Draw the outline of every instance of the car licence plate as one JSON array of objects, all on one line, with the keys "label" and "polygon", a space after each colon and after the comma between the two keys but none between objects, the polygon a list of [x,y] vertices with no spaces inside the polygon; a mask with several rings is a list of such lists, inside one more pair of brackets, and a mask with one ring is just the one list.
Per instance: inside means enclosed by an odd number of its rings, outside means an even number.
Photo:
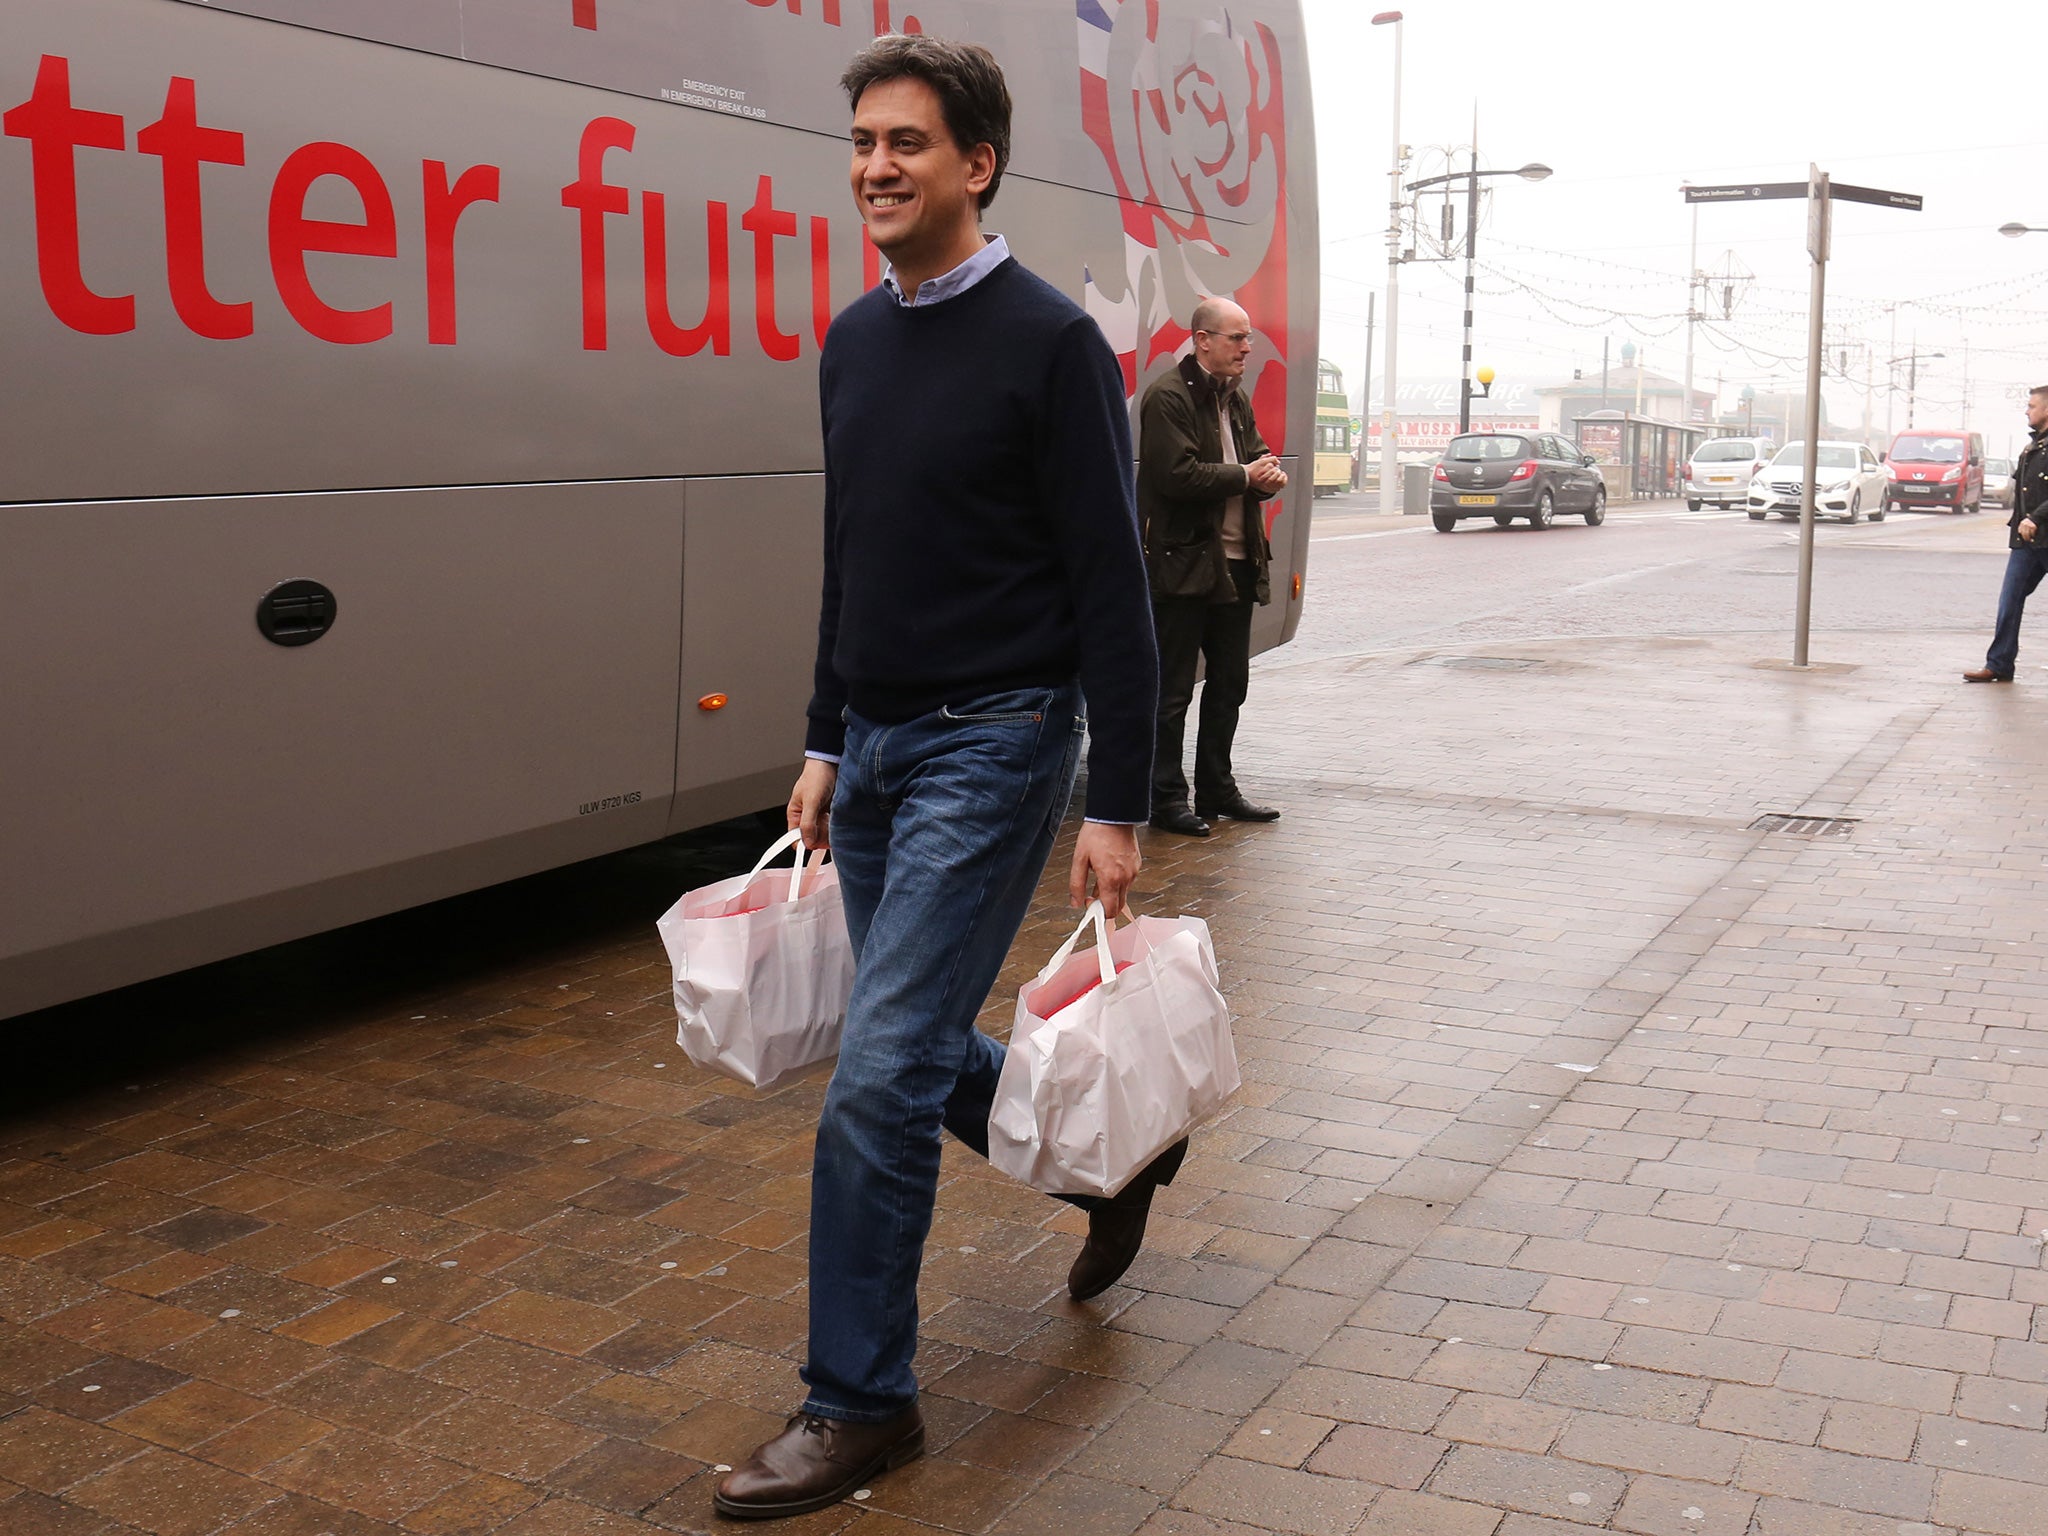
[{"label": "car licence plate", "polygon": [[1711,475],[1708,477],[1709,483],[1718,484],[1724,484],[1733,483],[1734,477],[1731,475]]},{"label": "car licence plate", "polygon": [[1456,498],[1459,505],[1476,506],[1486,506],[1497,505],[1498,497],[1494,495],[1461,495]]}]

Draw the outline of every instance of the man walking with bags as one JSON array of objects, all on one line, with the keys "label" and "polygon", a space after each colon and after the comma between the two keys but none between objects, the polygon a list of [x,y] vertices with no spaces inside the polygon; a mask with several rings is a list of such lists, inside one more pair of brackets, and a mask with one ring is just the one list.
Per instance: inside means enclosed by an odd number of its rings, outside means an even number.
[{"label": "man walking with bags", "polygon": [[[1288,478],[1261,438],[1242,384],[1252,344],[1249,316],[1235,303],[1211,297],[1195,307],[1191,351],[1147,388],[1140,409],[1138,500],[1161,667],[1150,814],[1152,826],[1186,836],[1208,837],[1213,818],[1271,823],[1281,812],[1249,802],[1236,783],[1232,767],[1233,740],[1249,682],[1250,628],[1255,607],[1270,602],[1270,550],[1259,505],[1285,487]],[[1206,666],[1197,737],[1193,806],[1182,764],[1185,718],[1194,694],[1198,661]]]},{"label": "man walking with bags", "polygon": [[[805,766],[788,808],[809,846],[831,845],[857,965],[839,1056],[820,1121],[813,1172],[806,1400],[796,1417],[719,1484],[716,1509],[741,1519],[794,1515],[828,1506],[923,1450],[916,1396],[917,1282],[935,1199],[943,1128],[983,1154],[1004,1049],[974,1027],[1048,857],[1074,781],[1085,725],[1091,733],[1087,808],[1069,879],[1076,906],[1093,890],[1115,915],[1140,865],[1136,825],[1145,820],[1157,676],[1130,476],[1131,449],[1121,370],[1094,321],[979,228],[1008,160],[1010,96],[987,50],[924,36],[888,36],[861,50],[841,80],[853,109],[852,194],[891,275],[833,321],[821,362],[826,568]],[[1090,1201],[1090,1233],[1068,1281],[1077,1297],[1109,1286],[1136,1256],[1153,1190],[1178,1171],[1184,1140],[1113,1199]]]},{"label": "man walking with bags", "polygon": [[1997,612],[1994,637],[1984,667],[1963,673],[1966,681],[1976,683],[2011,683],[2019,649],[2019,633],[2026,601],[2048,573],[2048,384],[2031,389],[2025,409],[2031,437],[2015,465],[2008,559]]}]

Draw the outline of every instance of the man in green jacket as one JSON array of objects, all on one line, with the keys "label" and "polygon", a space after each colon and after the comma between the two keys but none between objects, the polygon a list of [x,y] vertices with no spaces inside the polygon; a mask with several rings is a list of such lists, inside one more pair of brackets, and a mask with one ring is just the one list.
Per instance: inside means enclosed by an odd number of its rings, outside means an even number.
[{"label": "man in green jacket", "polygon": [[[1232,743],[1248,687],[1252,610],[1270,600],[1270,551],[1260,504],[1285,487],[1288,478],[1260,435],[1242,382],[1253,340],[1248,315],[1233,302],[1211,298],[1195,309],[1191,352],[1149,386],[1141,403],[1137,499],[1162,669],[1150,817],[1153,827],[1193,837],[1208,837],[1212,819],[1271,823],[1281,812],[1247,801],[1232,774]],[[1183,767],[1184,719],[1193,697],[1198,659],[1206,668],[1196,751],[1193,805]]]}]

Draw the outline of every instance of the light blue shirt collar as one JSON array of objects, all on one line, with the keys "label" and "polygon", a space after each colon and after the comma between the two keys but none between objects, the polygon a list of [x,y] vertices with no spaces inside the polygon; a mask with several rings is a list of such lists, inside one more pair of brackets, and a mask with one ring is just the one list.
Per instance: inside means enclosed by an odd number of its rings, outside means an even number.
[{"label": "light blue shirt collar", "polygon": [[983,280],[1010,255],[1004,237],[999,234],[988,237],[980,250],[946,273],[922,283],[914,297],[906,297],[891,270],[884,273],[883,284],[900,307],[928,306],[959,296]]}]

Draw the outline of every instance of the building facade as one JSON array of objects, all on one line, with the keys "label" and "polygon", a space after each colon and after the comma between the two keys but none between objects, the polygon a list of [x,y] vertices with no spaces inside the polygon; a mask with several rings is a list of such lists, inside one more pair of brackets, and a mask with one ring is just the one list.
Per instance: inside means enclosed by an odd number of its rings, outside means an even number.
[{"label": "building facade", "polygon": [[[1434,456],[1458,433],[1460,380],[1455,377],[1403,381],[1398,389],[1398,454],[1403,457]],[[1475,397],[1471,403],[1470,430],[1477,432],[1538,430],[1539,406],[1535,390],[1528,383],[1496,380],[1487,397]],[[1371,411],[1363,424],[1364,453],[1369,461],[1378,458],[1382,428],[1383,397],[1374,392]]]},{"label": "building facade", "polygon": [[1716,401],[1714,390],[1693,388],[1689,408],[1684,383],[1646,369],[1636,361],[1633,347],[1623,346],[1623,364],[1607,369],[1604,382],[1599,368],[1579,369],[1575,379],[1539,388],[1541,430],[1556,431],[1568,437],[1575,437],[1577,421],[1599,412],[1616,412],[1674,422],[1713,422]]}]

